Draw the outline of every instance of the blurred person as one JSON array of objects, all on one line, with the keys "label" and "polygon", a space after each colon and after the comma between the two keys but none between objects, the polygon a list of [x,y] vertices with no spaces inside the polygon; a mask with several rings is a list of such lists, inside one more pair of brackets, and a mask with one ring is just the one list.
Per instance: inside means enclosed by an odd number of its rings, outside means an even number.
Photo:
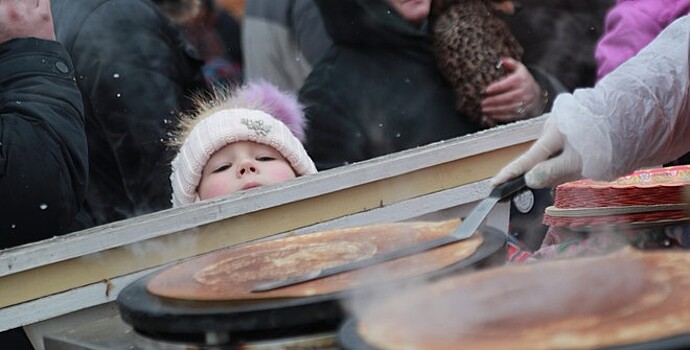
[{"label": "blurred person", "polygon": [[[505,21],[500,18],[499,14],[514,13],[514,8],[506,5],[513,1],[467,0],[437,0],[432,2],[429,20],[435,58],[440,71],[456,92],[456,108],[458,113],[485,127],[491,127],[500,123],[540,114],[546,107],[548,99],[548,90],[542,90],[538,84],[513,82],[519,89],[508,86],[504,87],[511,95],[518,95],[518,100],[506,93],[503,98],[513,98],[514,107],[501,101],[494,102],[495,88],[492,84],[509,75],[520,77],[519,69],[527,69],[517,63],[525,52],[511,33]],[[530,98],[539,94],[543,94],[542,98]],[[528,79],[532,77],[528,73],[523,75]],[[498,108],[491,108],[492,101]]]},{"label": "blurred person", "polygon": [[[432,45],[433,41],[429,29],[430,0],[408,2],[396,0],[316,0],[327,30],[334,43],[314,68],[300,91],[299,96],[310,124],[307,134],[307,149],[320,171],[476,132],[486,127],[472,118],[457,112],[455,91],[438,68]],[[543,90],[548,90],[551,98],[561,91],[562,87],[515,60],[507,58],[502,61],[508,73],[505,78],[491,83],[486,89],[481,111],[499,123],[525,118],[542,111]],[[552,199],[549,191],[536,192],[531,190],[525,194],[533,204],[529,206],[513,206],[512,228],[516,234],[527,241],[533,240],[527,236],[542,236],[546,229],[540,222],[540,209],[550,205]]]},{"label": "blurred person", "polygon": [[633,56],[656,37],[663,29],[679,17],[686,15],[690,12],[690,0],[619,0],[608,12],[605,19],[604,33],[598,42],[595,51],[595,56],[597,64],[597,79],[600,79],[624,62]]},{"label": "blurred person", "polygon": [[239,65],[240,71],[240,77],[242,77],[242,81],[244,81],[243,66],[243,58],[241,40],[241,22],[242,18],[226,10],[218,5],[215,11],[217,14],[215,27],[222,40],[225,45],[227,51],[226,53],[230,58],[231,62],[234,62]]},{"label": "blurred person", "polygon": [[165,14],[181,27],[187,39],[198,51],[204,63],[202,70],[208,85],[239,85],[242,80],[242,61],[240,45],[239,28],[237,21],[226,12],[218,8],[213,0],[153,0]]},{"label": "blurred person", "polygon": [[506,166],[491,180],[494,186],[525,173],[527,186],[534,188],[552,187],[564,182],[585,178],[609,181],[643,167],[656,166],[674,159],[690,150],[690,17],[686,15],[670,24],[645,48],[603,78],[592,88],[579,89],[571,94],[562,94],[557,98],[546,122],[543,133],[528,151]]},{"label": "blurred person", "polygon": [[567,90],[572,92],[576,88],[593,86],[596,80],[596,72],[597,66],[594,56],[595,47],[603,32],[604,20],[607,11],[616,0],[520,0],[521,8],[512,16],[502,16],[508,24],[512,33],[525,50],[522,62],[533,69],[537,68],[546,72],[557,79]]},{"label": "blurred person", "polygon": [[[393,0],[346,0],[336,2],[317,0],[327,29],[334,43],[309,76],[299,95],[310,123],[307,135],[307,148],[319,169],[327,169],[479,131],[483,126],[456,112],[454,91],[437,67],[432,48],[432,41],[427,24],[431,0],[408,2]],[[482,102],[482,111],[505,122],[526,117],[518,108],[521,101],[527,106],[541,103],[541,88],[528,69],[518,61],[506,61],[510,73],[503,79],[489,85],[486,89],[486,97]]]},{"label": "blurred person", "polygon": [[235,90],[225,89],[216,89],[210,98],[201,96],[197,99],[197,109],[183,118],[181,128],[175,142],[179,151],[172,163],[172,204],[176,207],[226,195],[239,191],[283,182],[299,176],[316,173],[316,168],[303,147],[305,121],[302,109],[295,97],[265,82],[247,84]]},{"label": "blurred person", "polygon": [[244,74],[247,81],[267,81],[286,91],[297,93],[314,66],[330,46],[332,42],[326,31],[319,11],[313,0],[282,0],[277,2],[272,0],[252,0],[247,3],[242,23],[242,48],[244,67]]},{"label": "blurred person", "polygon": [[84,129],[84,113],[82,99],[74,80],[75,71],[67,51],[56,41],[50,9],[50,0],[26,1],[0,1],[0,196],[3,200],[0,218],[0,249],[44,239],[67,232],[75,217],[84,198],[88,172],[86,135]]},{"label": "blurred person", "polygon": [[169,163],[173,155],[165,143],[178,120],[178,112],[188,110],[193,105],[189,95],[206,87],[201,69],[202,63],[197,51],[184,38],[179,28],[151,2],[138,0],[53,0],[51,5],[57,38],[67,49],[75,65],[77,83],[83,96],[89,154],[89,183],[87,188],[85,208],[78,217],[78,222],[74,229],[82,229],[164,209],[170,207]]},{"label": "blurred person", "polygon": [[[74,70],[71,59],[62,45],[56,42],[49,0],[26,1],[6,0],[0,2],[0,196],[2,200],[0,219],[0,249],[46,239],[67,232],[79,209],[84,197],[88,172],[88,156],[81,96],[74,79]],[[17,328],[0,333],[0,343],[4,348],[16,350],[34,349],[23,331]]]},{"label": "blurred person", "polygon": [[231,16],[236,19],[239,20],[243,18],[247,0],[215,0],[216,5],[217,5],[225,11]]}]

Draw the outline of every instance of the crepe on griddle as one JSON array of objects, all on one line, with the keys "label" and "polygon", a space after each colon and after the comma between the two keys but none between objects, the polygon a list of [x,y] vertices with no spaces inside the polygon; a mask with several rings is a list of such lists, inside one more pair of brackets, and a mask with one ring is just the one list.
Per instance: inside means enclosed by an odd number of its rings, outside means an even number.
[{"label": "crepe on griddle", "polygon": [[439,280],[432,284],[414,289],[383,302],[362,315],[357,325],[357,334],[367,343],[378,349],[590,349],[644,343],[690,332],[690,253],[681,251],[666,251],[644,252],[627,248],[616,253],[606,256],[544,262],[528,265],[507,266]]},{"label": "crepe on griddle", "polygon": [[439,222],[406,222],[341,229],[301,235],[249,244],[203,255],[176,265],[164,270],[150,280],[147,286],[148,292],[157,296],[176,299],[203,301],[221,301],[311,296],[337,292],[370,283],[416,276],[443,268],[471,256],[483,241],[481,235],[475,234],[472,238],[438,248],[427,252],[316,280],[261,293],[254,293],[250,290],[259,283],[297,276],[368,257],[448,235],[459,225],[459,219]]}]

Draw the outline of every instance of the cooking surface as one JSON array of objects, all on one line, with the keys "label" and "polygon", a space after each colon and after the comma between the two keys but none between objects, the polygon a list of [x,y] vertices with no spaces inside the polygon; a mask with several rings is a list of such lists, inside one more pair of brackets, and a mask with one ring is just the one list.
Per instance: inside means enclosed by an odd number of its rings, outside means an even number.
[{"label": "cooking surface", "polygon": [[[140,331],[159,334],[182,333],[194,334],[211,331],[236,333],[255,332],[265,330],[291,329],[318,324],[328,324],[335,329],[344,316],[340,301],[350,296],[350,290],[303,297],[260,299],[249,300],[245,299],[209,301],[189,300],[163,297],[147,292],[150,281],[160,275],[154,273],[130,284],[118,295],[118,303],[124,320]],[[488,227],[479,237],[480,244],[470,255],[455,262],[427,273],[418,278],[436,278],[441,275],[488,265],[502,264],[505,260],[505,234]],[[416,283],[416,278],[412,277],[397,281],[396,285]]]},{"label": "cooking surface", "polygon": [[252,288],[259,283],[297,276],[357,260],[368,258],[377,254],[399,249],[403,247],[449,235],[459,225],[459,219],[439,222],[408,222],[366,226],[321,232],[266,241],[211,253],[173,266],[161,272],[150,281],[147,288],[151,294],[172,299],[220,301],[313,296],[343,291],[361,285],[383,280],[389,281],[422,274],[441,269],[472,255],[481,244],[483,239],[481,235],[424,253],[329,277],[267,292],[251,292]]},{"label": "cooking surface", "polygon": [[[673,350],[687,349],[690,345],[690,335],[680,335],[671,337],[634,344],[606,347],[600,348],[600,350]],[[358,321],[354,318],[349,318],[340,329],[338,335],[338,343],[344,350],[385,350],[375,348],[364,340],[358,332]]]},{"label": "cooking surface", "polygon": [[677,348],[681,343],[684,349],[690,342],[690,269],[690,253],[683,251],[660,251],[642,252],[628,248],[604,257],[574,259],[502,267],[460,276],[444,278],[424,287],[414,289],[384,301],[359,316],[357,323],[351,322],[343,328],[341,338],[353,349],[366,348],[389,349],[404,347],[408,349],[455,349],[459,347],[477,349],[521,348],[538,349],[566,348],[571,349],[624,347],[633,348],[643,343],[649,348]]}]

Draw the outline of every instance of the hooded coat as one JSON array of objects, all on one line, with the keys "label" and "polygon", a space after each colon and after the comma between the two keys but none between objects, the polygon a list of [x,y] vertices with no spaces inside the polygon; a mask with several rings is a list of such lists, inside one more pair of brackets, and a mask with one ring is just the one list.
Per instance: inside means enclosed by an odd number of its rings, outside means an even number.
[{"label": "hooded coat", "polygon": [[84,197],[88,172],[87,149],[81,96],[74,80],[74,70],[69,55],[58,42],[30,38],[13,40],[0,44],[0,132],[0,225],[0,249],[49,238],[67,232],[79,209]]},{"label": "hooded coat", "polygon": [[[334,43],[314,68],[300,91],[299,97],[309,122],[307,130],[307,150],[319,170],[323,170],[479,131],[481,126],[472,122],[469,118],[456,112],[454,91],[437,67],[432,48],[432,38],[426,26],[416,28],[407,22],[383,0],[315,0],[321,11],[326,28]],[[529,190],[528,196],[530,205],[520,209],[511,204],[511,231],[532,248],[539,245],[547,228],[540,222],[544,208],[554,202],[549,190]],[[540,86],[549,90],[548,111],[555,95],[566,90],[560,82],[540,69],[532,67],[529,71]]]},{"label": "hooded coat", "polygon": [[164,145],[177,122],[177,112],[192,108],[192,102],[188,97],[194,92],[205,88],[201,67],[203,63],[194,49],[183,39],[181,31],[150,2],[138,0],[53,0],[51,4],[57,39],[66,47],[75,65],[77,82],[84,100],[90,171],[85,210],[76,229],[81,229],[163,209],[170,207],[171,186],[169,180],[172,151]]},{"label": "hooded coat", "polygon": [[320,170],[355,162],[471,133],[481,128],[455,112],[454,92],[437,68],[432,51],[432,40],[426,28],[414,28],[384,1],[374,0],[317,0],[326,28],[334,43],[314,68],[300,91],[299,98],[305,109],[309,124],[307,135],[307,150]]}]

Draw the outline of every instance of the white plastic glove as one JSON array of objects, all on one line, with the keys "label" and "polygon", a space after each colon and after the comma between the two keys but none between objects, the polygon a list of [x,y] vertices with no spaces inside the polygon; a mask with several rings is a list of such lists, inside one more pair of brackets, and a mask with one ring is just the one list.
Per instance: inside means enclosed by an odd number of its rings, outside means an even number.
[{"label": "white plastic glove", "polygon": [[610,181],[641,167],[657,166],[678,158],[690,150],[690,16],[684,16],[672,23],[649,44],[637,54],[601,80],[592,88],[577,89],[571,94],[561,94],[556,98],[549,118],[546,123],[543,136],[523,155],[507,166],[491,181],[496,185],[524,173],[529,187],[545,187],[582,177],[598,180]]},{"label": "white plastic glove", "polygon": [[525,180],[528,187],[533,188],[543,188],[552,187],[561,183],[582,178],[582,162],[581,157],[568,143],[563,134],[559,131],[553,117],[546,120],[543,135],[531,146],[529,150],[502,169],[496,176],[491,179],[491,186],[494,187],[520,175],[525,174]]}]

